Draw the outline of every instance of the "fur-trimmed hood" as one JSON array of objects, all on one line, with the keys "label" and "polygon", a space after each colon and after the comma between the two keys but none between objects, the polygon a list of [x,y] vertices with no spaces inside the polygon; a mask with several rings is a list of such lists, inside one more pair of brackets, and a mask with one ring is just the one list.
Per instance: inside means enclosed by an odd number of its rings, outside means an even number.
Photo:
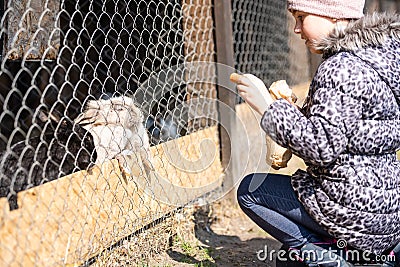
[{"label": "fur-trimmed hood", "polygon": [[336,27],[332,33],[326,38],[321,41],[317,46],[317,48],[323,50],[325,57],[341,51],[355,51],[370,46],[382,45],[384,43],[390,38],[396,39],[400,41],[400,14],[378,13],[372,13],[374,14],[369,14],[358,20],[352,21],[345,27]]},{"label": "fur-trimmed hood", "polygon": [[400,89],[398,85],[400,65],[400,14],[374,13],[355,21],[350,22],[344,29],[337,28],[326,38],[322,40],[318,48],[324,51],[323,56],[324,60],[333,57],[339,53],[349,53],[366,63],[364,65],[374,69],[374,70],[389,87],[395,96],[398,103],[400,106]]}]

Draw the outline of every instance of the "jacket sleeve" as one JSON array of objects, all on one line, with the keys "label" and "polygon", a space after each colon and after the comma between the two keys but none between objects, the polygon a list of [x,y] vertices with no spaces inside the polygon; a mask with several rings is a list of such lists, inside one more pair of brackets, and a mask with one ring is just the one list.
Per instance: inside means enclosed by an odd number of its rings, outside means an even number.
[{"label": "jacket sleeve", "polygon": [[270,137],[281,146],[291,149],[293,153],[300,157],[306,162],[315,165],[327,165],[334,161],[346,148],[348,144],[348,140],[361,117],[361,106],[360,102],[349,96],[337,90],[329,88],[320,88],[314,93],[313,102],[308,116],[303,115],[299,110],[282,99],[275,101],[264,114],[261,121],[261,126]]}]

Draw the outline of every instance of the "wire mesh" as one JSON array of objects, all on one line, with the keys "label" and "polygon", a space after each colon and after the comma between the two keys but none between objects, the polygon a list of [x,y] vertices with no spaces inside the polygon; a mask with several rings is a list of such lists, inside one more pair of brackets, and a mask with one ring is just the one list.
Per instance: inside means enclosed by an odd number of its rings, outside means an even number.
[{"label": "wire mesh", "polygon": [[[214,84],[198,82],[200,75],[212,81],[216,76],[214,67],[190,69],[184,64],[196,61],[214,62],[215,53],[213,35],[212,2],[207,0],[188,1],[166,0],[161,1],[127,0],[72,1],[10,0],[0,2],[1,22],[0,114],[0,262],[2,266],[49,266],[82,263],[117,241],[176,208],[173,203],[184,205],[199,196],[184,188],[199,187],[209,184],[222,172],[218,157],[218,132],[215,126],[218,114],[215,103],[216,91]],[[207,168],[189,173],[171,161],[171,157],[193,160],[203,157],[200,152],[213,159]],[[198,141],[207,138],[214,141],[214,149],[198,151]],[[197,115],[190,120],[187,116],[193,112]],[[164,80],[160,82],[160,74],[167,74]]]},{"label": "wire mesh", "polygon": [[287,19],[286,2],[272,0],[262,1],[258,0],[254,1],[234,0],[232,2],[234,47],[235,57],[235,68],[243,73],[251,73],[262,79],[266,84],[270,84],[275,81],[280,79],[289,80],[290,74],[288,71],[290,63],[289,58],[289,41],[288,43],[289,34],[287,26]]}]

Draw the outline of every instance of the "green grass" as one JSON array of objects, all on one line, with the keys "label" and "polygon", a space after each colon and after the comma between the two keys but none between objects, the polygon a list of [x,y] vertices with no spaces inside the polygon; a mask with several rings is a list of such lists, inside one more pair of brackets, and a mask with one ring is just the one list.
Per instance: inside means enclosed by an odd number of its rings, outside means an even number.
[{"label": "green grass", "polygon": [[193,264],[193,266],[200,267],[208,267],[215,266],[215,261],[212,256],[212,252],[213,252],[212,248],[201,246],[197,243],[195,241],[191,242],[186,241],[178,235],[174,237],[173,242],[174,247],[178,248],[185,257],[181,261],[189,264]]}]

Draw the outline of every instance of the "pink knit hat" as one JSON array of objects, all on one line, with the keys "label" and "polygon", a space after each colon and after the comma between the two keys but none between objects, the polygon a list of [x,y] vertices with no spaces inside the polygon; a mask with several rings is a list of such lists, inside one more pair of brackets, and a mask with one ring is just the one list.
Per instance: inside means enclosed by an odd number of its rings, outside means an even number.
[{"label": "pink knit hat", "polygon": [[289,10],[294,10],[301,11],[313,14],[327,17],[331,18],[344,19],[357,19],[363,17],[363,11],[365,0],[287,0],[287,6]]}]

